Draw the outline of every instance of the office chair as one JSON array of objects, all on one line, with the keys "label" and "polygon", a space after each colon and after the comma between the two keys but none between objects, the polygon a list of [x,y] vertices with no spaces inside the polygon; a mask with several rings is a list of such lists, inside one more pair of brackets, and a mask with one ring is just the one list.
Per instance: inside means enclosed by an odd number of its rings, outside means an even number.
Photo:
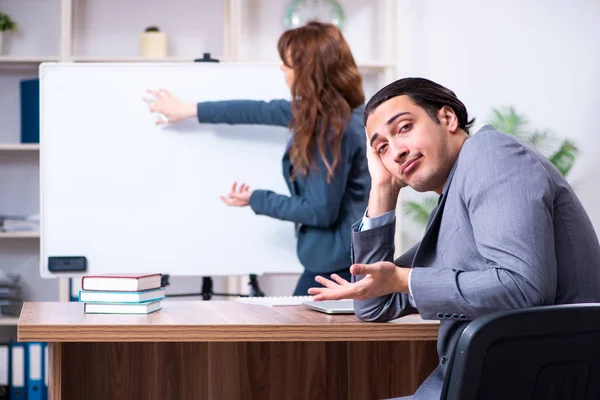
[{"label": "office chair", "polygon": [[448,400],[600,400],[600,303],[546,306],[499,312],[480,317],[469,324],[461,334],[449,363],[441,399]]}]

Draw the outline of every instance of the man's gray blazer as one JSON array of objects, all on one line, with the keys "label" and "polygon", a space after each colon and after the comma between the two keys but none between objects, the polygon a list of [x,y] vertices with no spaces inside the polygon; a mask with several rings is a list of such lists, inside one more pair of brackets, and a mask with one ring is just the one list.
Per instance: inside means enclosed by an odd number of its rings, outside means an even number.
[{"label": "man's gray blazer", "polygon": [[[443,189],[438,207],[433,211],[422,241],[394,261],[397,266],[412,267],[411,288],[417,310],[410,305],[408,295],[398,293],[362,301],[354,301],[357,317],[365,321],[386,321],[417,311],[423,318],[441,320],[438,342],[439,366],[425,381],[414,395],[415,400],[439,399],[448,360],[458,337],[469,321],[493,311],[545,305],[600,301],[600,246],[593,227],[584,209],[570,186],[553,165],[543,156],[510,136],[496,131],[490,126],[486,126],[465,142]],[[353,228],[352,253],[354,263],[370,263],[393,259],[395,223],[360,232]]]}]

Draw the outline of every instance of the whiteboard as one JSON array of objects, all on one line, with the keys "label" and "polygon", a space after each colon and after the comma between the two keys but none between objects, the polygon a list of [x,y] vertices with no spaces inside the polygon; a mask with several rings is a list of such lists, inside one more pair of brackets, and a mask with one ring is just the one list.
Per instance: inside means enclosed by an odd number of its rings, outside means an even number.
[{"label": "whiteboard", "polygon": [[46,278],[83,275],[71,272],[56,273],[48,270],[48,256],[86,256],[88,270],[82,274],[156,272],[175,275],[206,276],[299,272],[303,270],[296,256],[296,241],[293,223],[255,215],[251,208],[227,207],[218,197],[228,193],[233,181],[244,181],[253,189],[267,189],[290,195],[281,172],[281,160],[290,137],[290,131],[284,127],[209,125],[192,120],[166,126],[157,126],[142,99],[147,89],[166,88],[182,100],[191,102],[236,99],[268,100],[289,97],[289,91],[277,66],[256,64],[100,63],[81,64],[45,63],[40,66],[40,117],[41,275]]}]

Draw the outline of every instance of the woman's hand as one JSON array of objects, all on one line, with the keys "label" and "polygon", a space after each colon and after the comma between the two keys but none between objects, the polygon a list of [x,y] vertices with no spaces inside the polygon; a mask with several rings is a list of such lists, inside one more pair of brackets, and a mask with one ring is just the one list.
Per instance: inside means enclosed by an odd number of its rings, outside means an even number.
[{"label": "woman's hand", "polygon": [[159,113],[163,115],[167,118],[167,121],[162,120],[158,120],[156,124],[174,123],[189,118],[197,117],[197,112],[196,105],[192,103],[185,103],[175,97],[166,89],[161,89],[157,90],[149,90],[146,91],[156,99],[149,104],[149,111]]},{"label": "woman's hand", "polygon": [[229,194],[225,196],[220,196],[220,198],[223,202],[229,206],[244,207],[250,205],[250,198],[253,192],[249,190],[249,186],[244,183],[237,187],[237,182],[234,182],[232,186],[231,190]]}]

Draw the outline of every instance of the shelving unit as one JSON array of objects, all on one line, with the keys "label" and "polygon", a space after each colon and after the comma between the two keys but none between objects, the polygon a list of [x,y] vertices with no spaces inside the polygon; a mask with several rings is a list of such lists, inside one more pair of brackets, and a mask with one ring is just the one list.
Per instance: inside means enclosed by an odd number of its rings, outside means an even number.
[{"label": "shelving unit", "polygon": [[9,143],[3,143],[1,144],[0,145],[0,152],[24,152],[39,151],[41,145],[32,143],[33,144]]},{"label": "shelving unit", "polygon": [[[55,42],[58,55],[0,55],[0,65],[13,64],[38,64],[42,62],[189,62],[201,56],[203,52],[212,50],[213,57],[230,62],[279,62],[276,50],[276,39],[284,29],[282,22],[284,10],[289,2],[272,2],[268,0],[222,0],[219,7],[211,0],[175,0],[166,11],[163,7],[155,7],[143,0],[92,2],[81,0],[50,0],[55,4],[52,10],[58,17]],[[394,75],[398,67],[393,38],[398,36],[397,23],[393,23],[398,8],[394,0],[366,2],[359,0],[339,0],[346,13],[345,35],[361,68],[379,70],[390,76]],[[166,59],[145,59],[137,56],[137,46],[140,32],[148,25],[160,25],[168,34],[171,54]],[[114,7],[118,7],[123,14],[130,10],[136,10],[127,15],[126,21],[114,17]],[[378,40],[378,47],[364,41],[370,38]],[[8,0],[3,9],[10,5],[21,3],[17,0]],[[19,13],[24,13],[24,6],[20,6]],[[21,29],[35,28],[32,24]]]},{"label": "shelving unit", "polygon": [[40,233],[38,232],[0,232],[0,239],[39,239],[40,237]]},{"label": "shelving unit", "polygon": [[[202,56],[203,52],[211,52],[212,57],[228,62],[280,64],[276,49],[277,38],[284,30],[282,20],[288,1],[276,2],[269,0],[223,0],[219,3],[213,0],[172,0],[168,7],[157,0],[94,1],[82,0],[47,0],[42,7],[33,9],[20,0],[5,0],[1,5],[1,11],[11,14],[19,25],[20,34],[14,46],[8,46],[9,53],[0,55],[0,118],[5,115],[10,118],[3,125],[4,133],[0,132],[0,169],[16,164],[34,179],[39,179],[30,168],[40,162],[36,154],[41,147],[37,144],[19,144],[19,107],[18,80],[37,76],[37,68],[41,62],[121,62],[127,63],[158,62],[185,63]],[[398,76],[399,55],[395,48],[398,35],[399,8],[395,0],[383,0],[367,2],[363,0],[339,0],[346,14],[344,34],[364,75],[367,95]],[[170,51],[169,57],[162,59],[146,59],[138,56],[138,39],[146,26],[157,25],[168,35]],[[4,258],[2,243],[19,243],[19,247],[28,248],[31,253],[39,252],[39,232],[0,233],[0,264]],[[58,281],[59,300],[69,299],[67,279]],[[39,293],[47,291],[48,281],[39,279],[33,291]],[[17,193],[10,196],[39,196],[39,193]],[[37,266],[30,265],[35,271],[27,273],[30,277],[37,273]],[[13,199],[9,204],[18,204],[20,199]],[[0,325],[12,321],[0,319]],[[0,171],[0,177],[5,176],[7,171]]]},{"label": "shelving unit", "polygon": [[0,55],[0,63],[7,63],[30,64],[38,64],[42,62],[46,62],[59,61],[60,57],[58,56],[39,56],[35,57],[23,56],[18,56]]},{"label": "shelving unit", "polygon": [[[176,63],[180,62],[183,63],[193,61],[189,58],[181,57],[169,57],[157,59],[137,57],[123,57],[109,58],[105,57],[77,56],[70,59],[73,62],[116,62],[131,63],[154,62],[172,62]],[[395,68],[395,64],[393,62],[389,62],[377,60],[371,60],[362,62],[358,61],[357,62],[358,67],[362,69],[370,69],[381,70],[389,68]],[[278,65],[281,63],[274,61],[263,61],[257,60],[253,61],[251,60],[239,61],[220,58],[220,62],[241,62],[245,64],[251,64],[255,63],[260,64],[271,64]]]},{"label": "shelving unit", "polygon": [[0,326],[16,326],[18,322],[18,318],[16,317],[0,317]]}]

